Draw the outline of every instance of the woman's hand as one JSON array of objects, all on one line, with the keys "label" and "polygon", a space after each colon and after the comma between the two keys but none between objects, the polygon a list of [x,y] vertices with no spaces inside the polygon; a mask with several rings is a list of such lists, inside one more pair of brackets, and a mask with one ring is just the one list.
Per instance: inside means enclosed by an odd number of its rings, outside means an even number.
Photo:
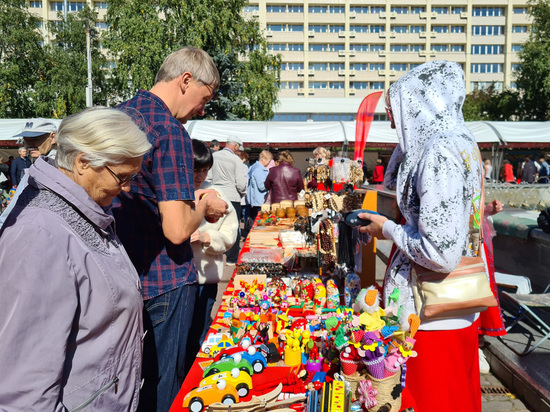
[{"label": "woman's hand", "polygon": [[370,234],[370,235],[379,239],[385,239],[382,232],[382,228],[384,224],[388,219],[382,215],[366,213],[360,213],[357,217],[364,219],[372,221],[369,225],[360,227],[360,232]]},{"label": "woman's hand", "polygon": [[503,208],[503,203],[497,200],[495,200],[490,203],[486,205],[484,211],[484,215],[489,216],[495,215],[496,214],[502,212]]}]

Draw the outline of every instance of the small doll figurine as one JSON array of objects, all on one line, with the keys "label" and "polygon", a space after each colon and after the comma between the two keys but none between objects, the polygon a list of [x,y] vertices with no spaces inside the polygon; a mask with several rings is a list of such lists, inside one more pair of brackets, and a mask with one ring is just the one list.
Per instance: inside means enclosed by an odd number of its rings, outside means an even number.
[{"label": "small doll figurine", "polygon": [[352,304],[356,299],[361,289],[360,284],[361,284],[359,276],[355,272],[350,272],[345,279],[345,296],[344,294],[345,301],[345,305],[350,308]]},{"label": "small doll figurine", "polygon": [[402,364],[403,364],[411,357],[417,357],[417,352],[412,350],[415,342],[415,339],[407,337],[405,341],[402,345],[397,348],[390,350],[388,354],[384,360],[385,366],[385,378],[393,375],[399,371]]},{"label": "small doll figurine", "polygon": [[326,286],[327,296],[327,308],[331,309],[335,309],[339,307],[340,305],[340,299],[338,287],[333,279],[329,279],[327,282]]},{"label": "small doll figurine", "polygon": [[315,310],[317,314],[321,314],[322,313],[322,309],[325,308],[327,300],[327,291],[325,287],[322,282],[318,282],[315,286],[315,292],[313,301],[314,303]]}]

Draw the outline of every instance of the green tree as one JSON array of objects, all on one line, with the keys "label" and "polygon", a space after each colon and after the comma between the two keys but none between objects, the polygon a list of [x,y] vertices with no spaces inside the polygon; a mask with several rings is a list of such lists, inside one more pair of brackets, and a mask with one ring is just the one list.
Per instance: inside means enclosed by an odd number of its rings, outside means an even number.
[{"label": "green tree", "polygon": [[530,0],[530,13],[533,19],[532,30],[530,34],[529,39],[524,45],[523,49],[519,53],[521,64],[517,73],[517,88],[521,91],[523,107],[522,120],[536,120],[541,121],[550,119],[550,0],[538,0],[536,1]]},{"label": "green tree", "polygon": [[92,60],[93,105],[107,105],[106,69],[106,58],[99,48],[99,35],[95,25],[97,18],[96,12],[86,6],[77,13],[68,13],[66,21],[51,22],[48,27],[53,40],[45,48],[47,53],[44,59],[40,62],[41,70],[44,74],[35,86],[39,99],[36,112],[41,116],[62,118],[67,115],[78,112],[86,107],[86,87],[88,82],[87,55],[87,33],[89,29]]},{"label": "green tree", "polygon": [[35,116],[36,98],[33,84],[42,75],[37,64],[43,57],[42,43],[43,39],[38,29],[39,19],[28,12],[26,8],[26,0],[1,0],[0,6],[0,117],[21,118]]},{"label": "green tree", "polygon": [[267,48],[267,43],[261,32],[258,21],[244,19],[241,14],[243,7],[248,3],[244,0],[151,0],[112,0],[105,18],[110,28],[104,42],[116,58],[117,66],[113,72],[113,87],[120,91],[120,97],[126,99],[138,88],[149,88],[153,85],[154,77],[162,62],[169,53],[185,45],[200,47],[211,55],[220,72],[221,80],[221,98],[210,103],[207,108],[207,117],[218,119],[237,119],[260,120],[270,119],[273,114],[272,108],[277,99],[280,57],[269,55]]},{"label": "green tree", "polygon": [[463,106],[463,113],[465,121],[481,121],[486,120],[493,121],[516,120],[520,117],[520,102],[518,92],[512,90],[508,90],[501,92],[496,91],[493,84],[489,88],[482,90],[476,90],[466,96],[465,102]]}]

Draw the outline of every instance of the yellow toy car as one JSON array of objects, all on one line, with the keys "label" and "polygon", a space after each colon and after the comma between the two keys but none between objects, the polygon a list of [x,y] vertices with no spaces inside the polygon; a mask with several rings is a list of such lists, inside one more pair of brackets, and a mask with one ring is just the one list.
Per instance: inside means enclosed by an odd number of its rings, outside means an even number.
[{"label": "yellow toy car", "polygon": [[199,383],[199,387],[213,385],[222,380],[226,381],[228,386],[230,385],[235,387],[240,398],[246,397],[249,393],[250,389],[253,388],[252,384],[252,380],[249,374],[237,368],[233,368],[231,371],[221,372],[220,373],[211,375],[205,378]]},{"label": "yellow toy car", "polygon": [[192,390],[184,398],[182,406],[185,408],[187,407],[190,412],[202,412],[206,406],[219,402],[229,405],[239,402],[239,396],[235,387],[229,384],[224,379],[220,379],[210,384],[204,385]]}]

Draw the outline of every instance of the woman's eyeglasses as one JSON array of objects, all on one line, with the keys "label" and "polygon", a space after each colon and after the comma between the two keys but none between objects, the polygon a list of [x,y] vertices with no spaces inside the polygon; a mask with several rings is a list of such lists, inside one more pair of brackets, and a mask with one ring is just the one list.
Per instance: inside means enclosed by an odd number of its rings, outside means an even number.
[{"label": "woman's eyeglasses", "polygon": [[104,167],[116,178],[120,186],[122,186],[127,183],[133,180],[138,176],[139,172],[132,175],[131,176],[122,178],[120,177],[112,170],[106,165]]}]

